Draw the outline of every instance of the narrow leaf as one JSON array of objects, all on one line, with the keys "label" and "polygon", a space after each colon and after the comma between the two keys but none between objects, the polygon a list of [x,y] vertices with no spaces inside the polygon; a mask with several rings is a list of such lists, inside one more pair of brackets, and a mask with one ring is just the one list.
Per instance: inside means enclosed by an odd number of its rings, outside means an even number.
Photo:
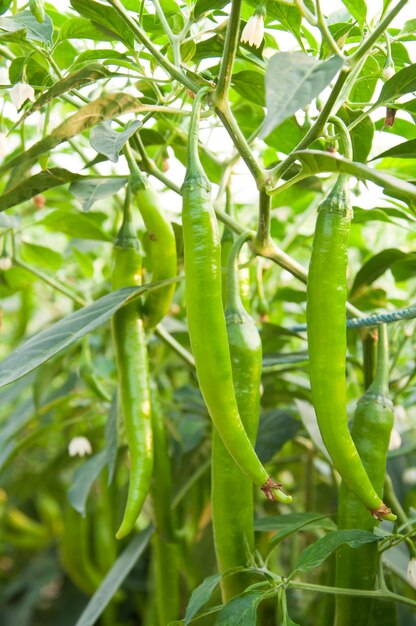
[{"label": "narrow leaf", "polygon": [[267,114],[261,134],[263,138],[270,133],[281,123],[300,109],[311,103],[329,84],[343,65],[342,59],[334,56],[324,62],[319,62],[314,58],[302,52],[282,52],[274,55],[269,62],[266,74],[266,96]]},{"label": "narrow leaf", "polygon": [[398,249],[392,248],[390,249],[386,249],[368,259],[356,274],[351,290],[350,297],[356,295],[357,291],[364,286],[368,286],[378,278],[396,262],[405,259],[408,255]]},{"label": "narrow leaf", "polygon": [[118,162],[119,154],[121,150],[130,137],[135,133],[138,128],[142,125],[140,121],[136,120],[128,125],[124,131],[118,132],[111,128],[111,122],[105,122],[95,127],[90,134],[90,141],[91,145],[97,152],[106,156],[112,162]]},{"label": "narrow leaf", "polygon": [[416,64],[412,64],[397,72],[391,79],[384,83],[377,101],[372,109],[382,104],[395,100],[403,95],[416,91]]},{"label": "narrow leaf", "polygon": [[111,241],[111,237],[98,227],[94,221],[87,215],[62,209],[58,209],[49,213],[41,220],[37,223],[45,226],[51,230],[64,233],[72,237],[83,239],[89,239],[99,241]]},{"label": "narrow leaf", "polygon": [[185,613],[184,626],[187,626],[200,609],[210,598],[213,592],[218,585],[221,579],[221,574],[214,574],[204,579],[204,581],[193,591]]},{"label": "narrow leaf", "polygon": [[109,320],[115,312],[133,298],[145,293],[149,287],[145,286],[137,288],[128,288],[112,292],[89,305],[71,314],[59,322],[35,335],[12,352],[0,363],[0,388],[20,378],[41,365],[54,356],[62,353],[87,334],[91,332]]},{"label": "narrow leaf", "polygon": [[133,538],[130,543],[111,568],[98,589],[91,598],[82,613],[75,626],[94,626],[100,616],[122,584],[125,579],[141,557],[149,542],[154,531],[150,525],[149,527]]},{"label": "narrow leaf", "polygon": [[292,513],[284,515],[279,515],[271,516],[255,520],[254,527],[256,531],[280,531],[288,529],[293,529],[295,530],[301,527],[308,529],[322,528],[328,530],[336,530],[336,525],[332,520],[321,514],[310,512],[302,512],[300,513]]},{"label": "narrow leaf", "polygon": [[107,460],[106,455],[106,451],[104,449],[90,458],[75,471],[72,484],[68,492],[68,498],[73,508],[79,512],[84,517],[85,515],[87,499],[91,488],[94,482],[99,475],[105,465]]},{"label": "narrow leaf", "polygon": [[40,155],[51,150],[60,144],[70,139],[76,135],[108,119],[112,119],[117,116],[127,112],[144,110],[148,110],[138,99],[128,94],[117,92],[103,96],[80,108],[75,114],[70,117],[59,126],[49,135],[40,141],[36,143],[23,153],[19,154],[5,162],[0,167],[0,172],[4,172],[11,168],[31,161]]},{"label": "narrow leaf", "polygon": [[51,168],[23,180],[0,196],[0,212],[12,207],[18,205],[47,190],[82,178],[84,177],[63,168]]},{"label": "narrow leaf", "polygon": [[14,32],[24,28],[26,31],[26,36],[28,40],[39,41],[45,43],[52,43],[53,27],[51,18],[46,14],[43,22],[39,23],[30,11],[24,11],[11,17],[0,18],[0,29],[9,32]]},{"label": "narrow leaf", "polygon": [[84,86],[95,82],[100,79],[108,77],[112,74],[107,68],[100,64],[96,63],[92,63],[76,72],[75,72],[56,82],[50,89],[45,92],[31,105],[27,109],[17,123],[16,126],[34,112],[52,100],[55,99],[73,89],[78,89]]},{"label": "narrow leaf", "polygon": [[303,151],[297,151],[293,153],[297,160],[301,162],[302,166],[302,170],[301,179],[318,173],[327,172],[344,172],[363,180],[368,180],[378,185],[386,190],[391,195],[403,200],[414,202],[416,201],[416,186],[393,176],[383,171],[373,169],[363,164],[349,161],[339,156],[316,150],[307,150]]},{"label": "narrow leaf", "polygon": [[342,0],[344,5],[346,6],[351,16],[355,18],[361,26],[365,23],[367,14],[367,6],[365,0]]},{"label": "narrow leaf", "polygon": [[336,549],[342,545],[347,545],[353,548],[357,548],[365,544],[375,542],[381,539],[371,532],[361,530],[351,529],[349,530],[339,530],[331,532],[306,548],[301,554],[293,571],[301,571],[305,572],[322,564]]},{"label": "narrow leaf", "polygon": [[371,159],[371,161],[377,159],[385,157],[402,158],[416,158],[416,139],[412,139],[408,141],[403,142],[379,154]]}]

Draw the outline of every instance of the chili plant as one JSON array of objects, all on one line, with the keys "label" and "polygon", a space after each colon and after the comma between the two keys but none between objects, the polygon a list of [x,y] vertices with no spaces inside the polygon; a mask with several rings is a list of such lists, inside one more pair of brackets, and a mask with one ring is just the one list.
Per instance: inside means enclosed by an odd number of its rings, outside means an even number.
[{"label": "chili plant", "polygon": [[0,290],[1,296],[0,389],[0,620],[3,625],[146,626],[202,625],[405,626],[416,623],[416,519],[414,306],[415,282],[415,22],[410,1],[249,0],[70,0],[66,2],[0,0],[0,60],[2,103],[0,122]]}]

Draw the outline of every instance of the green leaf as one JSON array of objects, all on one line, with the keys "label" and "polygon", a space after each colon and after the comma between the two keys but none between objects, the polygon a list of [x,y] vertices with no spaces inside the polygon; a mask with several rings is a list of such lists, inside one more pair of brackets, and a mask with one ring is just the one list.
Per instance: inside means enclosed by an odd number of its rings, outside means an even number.
[{"label": "green leaf", "polygon": [[136,71],[137,71],[138,67],[130,58],[127,54],[123,54],[115,50],[109,49],[97,49],[93,50],[87,50],[81,53],[75,60],[73,64],[73,68],[77,67],[85,67],[86,64],[99,59],[104,61],[108,65],[112,65],[128,67]]},{"label": "green leaf", "polygon": [[88,239],[100,241],[111,241],[111,237],[106,234],[96,225],[95,221],[88,216],[63,209],[58,209],[51,212],[37,223],[41,224],[54,231],[61,232],[73,237],[83,239]]},{"label": "green leaf", "polygon": [[264,595],[264,591],[258,590],[252,590],[238,596],[227,603],[220,611],[215,622],[215,626],[252,626],[257,623],[257,608]]},{"label": "green leaf", "polygon": [[402,260],[408,255],[397,249],[393,248],[391,249],[386,249],[370,258],[360,269],[356,275],[351,290],[350,296],[354,296],[361,287],[370,285],[395,263],[400,260]]},{"label": "green leaf", "polygon": [[384,207],[368,209],[363,209],[359,207],[354,207],[353,218],[353,224],[360,224],[372,221],[378,221],[395,224],[396,226],[403,227],[403,223],[393,218],[414,222],[416,218],[402,209],[397,208]]},{"label": "green leaf", "polygon": [[102,450],[90,458],[80,466],[77,469],[74,474],[72,484],[68,491],[68,498],[73,508],[85,517],[87,499],[92,486],[106,464],[107,460],[106,451]]},{"label": "green leaf", "polygon": [[100,616],[122,584],[125,579],[141,557],[150,540],[154,530],[150,526],[133,538],[127,547],[114,564],[99,587],[89,601],[75,625],[76,626],[94,626]]},{"label": "green leaf", "polygon": [[266,532],[273,531],[278,531],[272,541],[279,540],[300,529],[308,530],[315,529],[336,530],[336,524],[329,518],[322,514],[310,512],[302,512],[300,513],[292,513],[284,515],[278,515],[262,518],[255,520],[254,527],[256,531]]},{"label": "green leaf", "polygon": [[28,178],[21,180],[21,182],[0,196],[0,212],[26,201],[30,199],[34,196],[54,187],[83,178],[81,175],[74,173],[62,168],[51,168]]},{"label": "green leaf", "polygon": [[244,70],[232,75],[232,86],[237,93],[247,100],[263,107],[265,106],[264,75],[264,74],[258,71],[250,70]]},{"label": "green leaf", "polygon": [[118,132],[111,129],[111,122],[105,122],[95,127],[90,134],[90,144],[97,152],[106,156],[111,161],[115,163],[118,162],[120,151],[128,140],[137,130],[142,125],[139,120],[135,120],[125,127],[124,131]]},{"label": "green leaf", "polygon": [[377,159],[385,157],[404,158],[416,158],[416,139],[412,139],[408,141],[403,142],[379,154],[371,159],[371,161]]},{"label": "green leaf", "polygon": [[39,41],[45,43],[52,43],[53,27],[51,18],[46,14],[43,22],[39,23],[30,11],[24,11],[11,17],[0,18],[0,29],[5,30],[9,32],[13,32],[23,28],[26,30],[26,36],[28,40]]},{"label": "green leaf", "polygon": [[[371,150],[374,134],[374,124],[370,117],[366,117],[352,129],[350,134],[353,148],[353,160],[356,161],[365,162]],[[347,106],[343,106],[337,114],[344,122],[348,126],[364,112],[362,111],[348,108]]]},{"label": "green leaf", "polygon": [[69,315],[52,326],[36,334],[9,354],[0,364],[0,388],[20,378],[38,367],[53,357],[62,353],[73,345],[83,337],[108,321],[116,311],[134,298],[148,291],[148,286],[144,285],[137,288],[128,288],[112,292],[89,305]]},{"label": "green leaf", "polygon": [[81,204],[84,211],[88,211],[95,202],[114,194],[125,185],[127,181],[127,177],[111,178],[101,177],[103,178],[85,177],[85,180],[76,181],[70,185],[69,190],[77,199]]},{"label": "green leaf", "polygon": [[41,95],[36,101],[27,108],[23,115],[15,125],[19,124],[31,114],[52,100],[55,99],[73,89],[78,89],[89,84],[94,83],[100,79],[105,78],[111,75],[110,71],[103,66],[97,63],[93,63],[85,67],[78,71],[73,73],[58,81],[48,90]]},{"label": "green leaf", "polygon": [[228,0],[197,0],[194,7],[194,15],[197,20],[205,14],[211,11],[215,10],[219,10],[223,8],[228,2]]},{"label": "green leaf", "polygon": [[51,248],[40,246],[36,244],[23,241],[20,247],[20,252],[23,260],[30,264],[33,264],[48,270],[53,270],[57,271],[62,266],[63,260],[63,256]]},{"label": "green leaf", "polygon": [[380,186],[393,196],[411,202],[416,202],[416,186],[412,184],[392,176],[386,172],[370,168],[360,163],[349,161],[340,156],[315,150],[307,150],[303,151],[297,151],[292,154],[302,163],[302,173],[298,176],[302,179],[315,174],[325,172],[344,172],[363,180],[368,180]]},{"label": "green leaf", "polygon": [[0,15],[5,13],[9,8],[12,2],[12,0],[0,0]]},{"label": "green leaf", "polygon": [[306,572],[322,564],[336,549],[342,545],[347,545],[353,548],[357,548],[362,545],[374,542],[379,541],[381,538],[370,532],[362,530],[351,529],[349,530],[337,530],[329,533],[305,549],[301,554],[294,568],[294,572],[301,571]]},{"label": "green leaf", "polygon": [[40,141],[36,143],[23,153],[19,154],[5,162],[0,167],[0,172],[4,172],[11,168],[31,161],[40,155],[50,151],[57,146],[78,134],[106,120],[114,118],[124,113],[133,111],[148,110],[137,98],[121,92],[114,92],[111,94],[103,96],[82,107],[59,126],[49,135]]},{"label": "green leaf", "polygon": [[96,26],[106,34],[125,43],[129,48],[134,49],[134,35],[126,23],[116,10],[110,6],[99,3],[92,0],[70,0],[71,6],[81,15],[89,19]]},{"label": "green leaf", "polygon": [[213,592],[220,582],[222,575],[220,574],[214,574],[204,579],[204,581],[193,591],[185,613],[184,626],[187,626],[200,609],[210,598]]},{"label": "green leaf", "polygon": [[365,0],[342,0],[343,4],[346,6],[352,17],[356,19],[360,25],[362,27],[366,20],[367,12],[367,6]]},{"label": "green leaf", "polygon": [[343,65],[342,59],[335,56],[322,63],[302,52],[283,52],[275,54],[270,60],[266,72],[266,96],[267,114],[261,134],[262,137],[266,136],[274,130],[279,124],[302,108],[311,103],[329,84]]},{"label": "green leaf", "polygon": [[268,463],[272,458],[285,443],[293,438],[296,434],[301,425],[300,421],[294,418],[292,413],[287,410],[279,410],[273,409],[261,415],[259,425],[259,431],[256,442],[256,451],[262,463]]},{"label": "green leaf", "polygon": [[397,72],[391,79],[384,83],[377,101],[371,110],[382,104],[394,101],[403,95],[416,91],[416,64],[412,64]]},{"label": "green leaf", "polygon": [[60,41],[68,39],[89,39],[101,42],[104,40],[110,41],[117,40],[120,39],[111,34],[105,34],[88,19],[80,17],[75,17],[65,21],[59,32],[59,39]]}]

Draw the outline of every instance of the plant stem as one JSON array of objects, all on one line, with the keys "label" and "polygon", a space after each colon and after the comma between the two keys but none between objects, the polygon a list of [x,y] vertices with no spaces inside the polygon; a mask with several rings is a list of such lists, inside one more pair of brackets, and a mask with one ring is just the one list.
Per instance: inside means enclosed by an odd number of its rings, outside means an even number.
[{"label": "plant stem", "polygon": [[47,284],[55,290],[61,293],[69,298],[78,305],[82,307],[87,306],[87,301],[82,298],[72,291],[56,281],[41,271],[27,264],[13,256],[13,264],[31,273]]},{"label": "plant stem", "polygon": [[409,606],[416,607],[416,600],[394,593],[384,589],[374,590],[367,590],[347,589],[301,582],[289,581],[287,586],[290,587],[302,590],[339,595],[349,595],[359,597],[365,597],[374,598],[387,601],[395,601]]},{"label": "plant stem", "polygon": [[357,63],[371,48],[378,38],[383,35],[385,31],[391,22],[405,5],[407,4],[408,0],[400,0],[396,6],[385,16],[375,29],[361,45],[350,58],[350,62],[353,64]]},{"label": "plant stem", "polygon": [[187,76],[164,56],[160,52],[153,44],[144,31],[128,14],[119,0],[106,0],[118,13],[136,36],[139,40],[148,50],[165,70],[169,74],[174,78],[175,78],[186,87],[195,93],[198,91],[198,85],[195,84],[194,81]]},{"label": "plant stem", "polygon": [[349,68],[344,67],[341,71],[328,99],[320,114],[314,124],[292,152],[286,159],[270,171],[270,178],[275,188],[278,181],[296,159],[295,152],[306,148],[321,135],[326,124],[333,111],[339,95],[349,75]]},{"label": "plant stem", "polygon": [[266,170],[260,166],[249,145],[238,125],[233,115],[228,102],[225,102],[222,109],[215,108],[216,112],[221,121],[229,134],[241,157],[243,159],[255,180],[259,190],[266,188],[268,184],[269,178]]},{"label": "plant stem", "polygon": [[214,104],[218,110],[226,109],[228,102],[228,92],[231,80],[234,61],[238,45],[240,18],[242,0],[232,0],[231,10],[226,32],[226,35],[223,54],[221,62],[217,86],[213,96],[213,100]]},{"label": "plant stem", "polygon": [[172,51],[173,55],[174,63],[179,69],[181,65],[181,58],[179,40],[172,30],[167,20],[164,12],[160,4],[159,0],[152,0],[154,6],[158,17],[172,47]]},{"label": "plant stem", "polygon": [[316,0],[317,20],[317,25],[320,31],[322,36],[326,41],[328,45],[334,53],[335,55],[345,58],[342,52],[338,46],[331,33],[327,25],[322,13],[321,7],[320,0]]},{"label": "plant stem", "polygon": [[259,194],[259,209],[258,228],[255,241],[256,248],[261,249],[268,248],[271,243],[270,240],[271,208],[271,197],[265,190],[261,190]]},{"label": "plant stem", "polygon": [[155,333],[170,347],[175,351],[177,355],[181,357],[187,364],[194,368],[195,368],[195,362],[192,354],[187,350],[160,324],[155,328]]}]

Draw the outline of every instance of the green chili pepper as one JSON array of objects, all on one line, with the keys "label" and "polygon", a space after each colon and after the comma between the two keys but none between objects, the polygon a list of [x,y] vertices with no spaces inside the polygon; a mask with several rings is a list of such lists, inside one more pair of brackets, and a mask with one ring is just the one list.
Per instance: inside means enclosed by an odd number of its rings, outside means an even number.
[{"label": "green chili pepper", "polygon": [[63,533],[61,539],[59,550],[59,556],[61,564],[63,568],[73,583],[82,591],[88,595],[92,595],[98,587],[102,580],[102,576],[92,563],[89,550],[89,543],[87,519],[82,517],[73,507],[67,504],[64,510],[64,518]]},{"label": "green chili pepper", "polygon": [[[313,243],[307,286],[307,315],[310,376],[312,395],[320,431],[325,445],[335,467],[347,485],[377,518],[396,519],[389,508],[384,504],[371,483],[349,432],[346,408],[346,333],[345,323],[347,250],[350,223],[352,215],[347,176],[341,175],[327,197],[320,205]],[[341,129],[348,133],[342,122],[338,121]]]},{"label": "green chili pepper", "polygon": [[183,203],[182,223],[183,227],[186,289],[186,301],[189,335],[194,356],[199,384],[206,405],[215,427],[229,452],[239,466],[265,493],[273,501],[280,493],[273,490],[279,487],[268,475],[257,456],[241,422],[233,386],[231,360],[228,345],[225,319],[222,306],[221,283],[221,254],[218,228],[210,196],[210,185],[200,162],[198,152],[198,132],[201,102],[206,92],[203,87],[195,98],[190,127],[186,176],[182,189]]},{"label": "green chili pepper", "polygon": [[108,485],[106,476],[107,472],[103,472],[100,476],[96,487],[97,491],[92,519],[93,535],[94,559],[100,572],[104,575],[107,574],[117,558],[117,543],[114,536],[115,526],[114,490],[113,485]]},{"label": "green chili pepper", "polygon": [[[241,471],[227,451],[218,434],[214,431],[212,446],[212,516],[215,547],[219,571],[223,572],[234,567],[248,565],[249,557],[254,550],[254,521],[252,481]],[[251,233],[245,233],[237,239],[230,253],[227,276],[227,304],[225,313],[235,392],[238,406],[243,425],[253,447],[258,429],[262,356],[261,338],[253,321],[246,311],[241,300],[238,267],[238,256],[243,243],[251,237]],[[221,582],[222,594],[224,603],[243,592],[249,583],[249,577],[243,572],[224,577]],[[287,502],[292,501],[291,497],[287,495]]]},{"label": "green chili pepper", "polygon": [[[378,495],[382,497],[386,464],[386,459],[393,421],[393,406],[387,396],[389,368],[387,330],[385,325],[379,327],[379,335],[375,378],[358,403],[354,418],[351,434],[369,477]],[[374,589],[378,566],[378,551],[377,544],[368,544],[354,550],[346,546],[337,551],[336,586],[357,589]],[[376,523],[375,519],[368,515],[366,507],[348,487],[344,482],[342,482],[339,495],[339,507],[338,524],[340,529],[355,528],[372,531]],[[370,620],[373,602],[371,598],[359,598],[351,596],[336,596],[336,626],[367,626]]]},{"label": "green chili pepper", "polygon": [[[221,284],[222,286],[222,297],[224,308],[226,304],[227,283],[224,272],[227,271],[228,261],[234,241],[234,235],[232,230],[225,223],[221,239],[221,256],[222,278]],[[233,217],[232,211],[231,194],[228,186],[226,189],[226,201],[225,210],[227,214]]]},{"label": "green chili pepper", "polygon": [[152,408],[152,424],[154,443],[154,465],[151,491],[156,532],[152,543],[154,552],[155,598],[159,625],[163,626],[179,618],[179,577],[178,548],[175,536],[175,524],[172,506],[172,489],[171,464],[169,455],[167,435],[162,412],[155,385],[151,388]]},{"label": "green chili pepper", "polygon": [[[115,537],[121,538],[127,535],[133,528],[149,490],[153,463],[153,452],[147,350],[144,326],[139,304],[135,300],[116,312],[112,321],[113,340],[117,366],[120,401],[124,419],[130,456],[130,478],[128,496],[124,517]],[[138,242],[131,224],[130,190],[128,188],[124,210],[123,222],[114,247],[114,259],[112,289],[135,286],[141,283],[141,256]]]},{"label": "green chili pepper", "polygon": [[[152,188],[145,176],[138,168],[130,150],[126,151],[131,173],[131,186],[135,201],[143,219],[146,228],[147,246],[149,250],[152,269],[152,281],[155,282],[175,277],[177,273],[177,258],[175,237],[172,225],[167,219],[160,205],[160,197]],[[151,328],[157,325],[167,313],[170,307],[175,289],[175,283],[149,293],[144,301],[142,313],[144,322],[146,328]]]}]

